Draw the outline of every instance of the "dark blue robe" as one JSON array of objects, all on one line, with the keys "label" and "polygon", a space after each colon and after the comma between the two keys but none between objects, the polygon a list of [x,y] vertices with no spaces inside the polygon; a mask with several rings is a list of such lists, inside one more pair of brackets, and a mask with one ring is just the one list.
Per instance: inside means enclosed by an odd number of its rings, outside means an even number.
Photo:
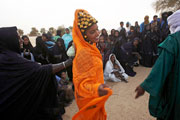
[{"label": "dark blue robe", "polygon": [[42,66],[36,63],[23,58],[20,55],[19,42],[16,26],[11,28],[0,28],[0,120],[8,120],[12,119],[19,120],[55,120],[59,114],[59,110],[57,98],[57,88],[56,81],[52,72],[52,65],[46,65]]}]

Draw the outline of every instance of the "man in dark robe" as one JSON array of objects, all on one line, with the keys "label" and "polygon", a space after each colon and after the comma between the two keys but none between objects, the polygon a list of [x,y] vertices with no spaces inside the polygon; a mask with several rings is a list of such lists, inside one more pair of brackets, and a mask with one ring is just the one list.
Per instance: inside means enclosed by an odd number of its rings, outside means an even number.
[{"label": "man in dark robe", "polygon": [[158,57],[158,46],[160,42],[160,32],[157,27],[156,25],[152,30],[151,34],[151,38],[153,50],[153,66],[155,62]]},{"label": "man in dark robe", "polygon": [[162,42],[165,40],[168,35],[169,33],[170,35],[170,33],[167,20],[168,14],[168,12],[163,12],[162,15],[162,19],[160,27],[161,34],[161,38]]},{"label": "man in dark robe", "polygon": [[125,43],[125,44],[121,46],[120,53],[120,62],[123,67],[124,68],[126,73],[130,76],[132,76],[132,77],[136,75],[136,72],[133,71],[133,68],[136,61],[137,63],[138,59],[138,58],[136,54],[134,53],[137,53],[137,47],[139,42],[139,38],[135,38],[133,41]]},{"label": "man in dark robe", "polygon": [[62,63],[50,65],[44,65],[42,66],[37,63],[27,60],[20,56],[20,52],[19,37],[17,33],[17,27],[11,27],[9,28],[0,28],[0,120],[8,120],[12,119],[19,120],[56,120],[57,116],[61,119],[60,107],[58,106],[57,95],[57,88],[56,81],[54,75],[57,72],[72,64],[72,58]]},{"label": "man in dark robe", "polygon": [[141,45],[142,49],[141,47],[142,51],[141,56],[142,56],[142,60],[140,60],[140,64],[146,67],[152,67],[153,65],[153,46],[151,37],[151,33],[150,24],[149,24],[145,26],[145,29],[142,34],[142,41]]}]

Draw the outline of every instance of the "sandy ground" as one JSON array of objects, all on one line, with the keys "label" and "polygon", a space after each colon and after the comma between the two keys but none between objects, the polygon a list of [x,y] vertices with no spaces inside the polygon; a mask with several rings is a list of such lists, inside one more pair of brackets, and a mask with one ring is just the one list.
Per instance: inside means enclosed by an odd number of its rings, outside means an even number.
[{"label": "sandy ground", "polygon": [[[106,111],[108,116],[108,120],[155,120],[155,118],[151,117],[148,111],[148,104],[149,94],[145,93],[146,94],[138,99],[134,99],[135,95],[134,89],[146,78],[149,73],[151,69],[149,68],[140,67],[136,67],[135,70],[137,73],[138,74],[134,77],[130,77],[129,79],[129,83],[119,82],[120,83],[108,82],[106,83],[111,86],[113,90],[113,94],[108,100],[106,103]],[[64,120],[71,120],[73,116],[78,110],[78,109],[74,100],[73,102],[70,106],[66,108],[66,112],[65,115],[63,115]]]},{"label": "sandy ground", "polygon": [[[138,74],[134,77],[130,77],[128,81],[129,81],[129,83],[119,82],[120,83],[108,82],[106,83],[111,86],[113,90],[113,94],[108,100],[106,103],[106,111],[108,116],[108,120],[155,120],[155,118],[151,117],[148,111],[148,104],[149,94],[145,93],[145,95],[136,100],[134,99],[135,95],[134,89],[147,77],[151,69],[149,68],[141,67],[137,67],[134,69],[137,73]],[[63,119],[66,120],[71,120],[73,116],[77,111],[78,113],[78,109],[74,100],[72,104],[70,106],[66,108],[66,112],[64,116],[63,114]],[[35,45],[35,41],[36,37],[30,37],[31,42],[34,47]]]}]

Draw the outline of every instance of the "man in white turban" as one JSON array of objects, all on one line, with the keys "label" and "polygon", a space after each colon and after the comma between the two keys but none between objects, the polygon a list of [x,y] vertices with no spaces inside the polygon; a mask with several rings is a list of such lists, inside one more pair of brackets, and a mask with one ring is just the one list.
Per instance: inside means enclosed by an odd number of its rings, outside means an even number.
[{"label": "man in white turban", "polygon": [[168,25],[170,26],[170,30],[171,34],[176,32],[180,31],[180,10],[177,11],[173,14],[170,16],[169,16],[167,20],[168,20]]}]

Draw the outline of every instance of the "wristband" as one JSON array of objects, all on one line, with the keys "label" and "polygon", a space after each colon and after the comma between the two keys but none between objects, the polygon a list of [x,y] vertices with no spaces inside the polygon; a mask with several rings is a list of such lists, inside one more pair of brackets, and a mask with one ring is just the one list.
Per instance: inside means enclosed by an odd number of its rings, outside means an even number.
[{"label": "wristband", "polygon": [[64,62],[62,62],[64,67],[65,69],[66,67],[66,66]]}]

